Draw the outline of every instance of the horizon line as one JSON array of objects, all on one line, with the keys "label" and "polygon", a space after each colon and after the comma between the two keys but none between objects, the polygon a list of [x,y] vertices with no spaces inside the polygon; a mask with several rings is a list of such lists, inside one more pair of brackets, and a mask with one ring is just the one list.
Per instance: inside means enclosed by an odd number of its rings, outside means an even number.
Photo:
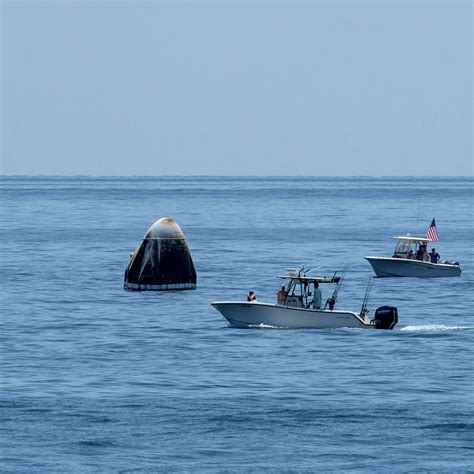
[{"label": "horizon line", "polygon": [[383,175],[312,175],[304,174],[270,175],[259,175],[205,174],[179,174],[133,175],[123,174],[125,175],[116,174],[106,175],[84,174],[6,174],[0,173],[0,178],[46,178],[50,177],[59,178],[210,178],[300,178],[375,178],[465,178],[473,178],[474,175]]}]

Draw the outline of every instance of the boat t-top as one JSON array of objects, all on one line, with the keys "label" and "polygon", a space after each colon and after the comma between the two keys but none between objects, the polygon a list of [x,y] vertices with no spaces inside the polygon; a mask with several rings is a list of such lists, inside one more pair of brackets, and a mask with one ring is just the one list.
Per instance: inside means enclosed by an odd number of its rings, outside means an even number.
[{"label": "boat t-top", "polygon": [[[335,308],[338,294],[345,272],[340,276],[336,272],[331,278],[310,276],[302,269],[286,268],[286,274],[277,277],[288,282],[284,296],[277,304],[257,301],[218,301],[211,303],[224,317],[232,327],[243,328],[253,328],[257,327],[270,328],[309,328],[313,329],[336,328],[392,329],[398,322],[397,307],[384,306],[377,309],[373,319],[369,319],[367,303],[370,287],[369,282],[362,307],[360,312]],[[321,308],[318,301],[314,297],[318,290],[314,291],[321,284],[328,285],[332,284],[336,285],[331,297],[327,299],[326,304]]]},{"label": "boat t-top", "polygon": [[397,241],[393,255],[391,257],[373,256],[364,257],[371,265],[377,277],[457,277],[461,275],[461,270],[459,262],[444,261],[440,261],[438,253],[433,253],[433,257],[427,252],[427,246],[432,240],[426,237],[416,237],[408,235],[404,236],[396,236],[391,238]]}]

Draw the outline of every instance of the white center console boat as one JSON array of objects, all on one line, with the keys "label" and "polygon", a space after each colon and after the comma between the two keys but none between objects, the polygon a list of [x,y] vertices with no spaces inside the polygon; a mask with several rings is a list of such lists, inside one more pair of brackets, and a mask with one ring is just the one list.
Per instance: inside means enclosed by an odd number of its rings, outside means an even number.
[{"label": "white center console boat", "polygon": [[431,240],[424,237],[415,237],[407,235],[392,237],[397,243],[392,257],[374,256],[364,257],[371,265],[377,277],[423,277],[427,278],[436,277],[459,277],[461,274],[461,268],[459,262],[441,261],[433,259],[437,261],[431,261],[427,252],[427,245]]},{"label": "white center console boat", "polygon": [[[302,269],[287,269],[287,274],[277,277],[288,281],[285,294],[282,300],[276,304],[260,302],[256,300],[248,302],[238,301],[218,301],[211,303],[224,317],[232,327],[245,328],[265,327],[276,328],[312,328],[316,329],[329,328],[356,328],[379,329],[392,329],[398,322],[397,308],[389,306],[384,306],[377,309],[372,320],[367,315],[368,311],[367,304],[370,282],[367,289],[362,308],[360,312],[340,309],[335,309],[339,289],[343,279],[335,274],[332,278],[307,276]],[[323,308],[315,308],[310,285],[335,284],[336,286],[331,297],[327,301]]]}]

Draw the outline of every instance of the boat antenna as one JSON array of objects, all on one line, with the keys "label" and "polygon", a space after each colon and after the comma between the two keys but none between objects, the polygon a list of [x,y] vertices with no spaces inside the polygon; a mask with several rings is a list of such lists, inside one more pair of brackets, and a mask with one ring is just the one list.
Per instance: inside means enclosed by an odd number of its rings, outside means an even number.
[{"label": "boat antenna", "polygon": [[[338,277],[337,283],[335,288],[331,297],[327,299],[324,309],[330,308],[329,309],[329,310],[333,310],[337,301],[337,299],[338,293],[347,272],[347,264],[342,271],[340,277]],[[333,278],[334,282],[336,280],[337,270],[334,274]]]},{"label": "boat antenna", "polygon": [[372,276],[370,276],[368,282],[360,313],[361,316],[363,317],[369,312],[368,303],[369,298],[371,289],[372,288],[373,280]]}]

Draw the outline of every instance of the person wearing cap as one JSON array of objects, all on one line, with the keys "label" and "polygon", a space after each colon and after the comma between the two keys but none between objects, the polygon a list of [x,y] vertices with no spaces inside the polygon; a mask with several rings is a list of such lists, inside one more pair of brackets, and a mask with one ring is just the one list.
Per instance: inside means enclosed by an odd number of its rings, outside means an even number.
[{"label": "person wearing cap", "polygon": [[277,303],[280,304],[284,304],[285,302],[287,293],[286,292],[286,288],[284,284],[282,284],[280,289],[277,293]]},{"label": "person wearing cap", "polygon": [[433,247],[431,251],[429,254],[430,258],[430,262],[435,264],[439,262],[440,256],[436,251],[435,247],[434,249]]}]

